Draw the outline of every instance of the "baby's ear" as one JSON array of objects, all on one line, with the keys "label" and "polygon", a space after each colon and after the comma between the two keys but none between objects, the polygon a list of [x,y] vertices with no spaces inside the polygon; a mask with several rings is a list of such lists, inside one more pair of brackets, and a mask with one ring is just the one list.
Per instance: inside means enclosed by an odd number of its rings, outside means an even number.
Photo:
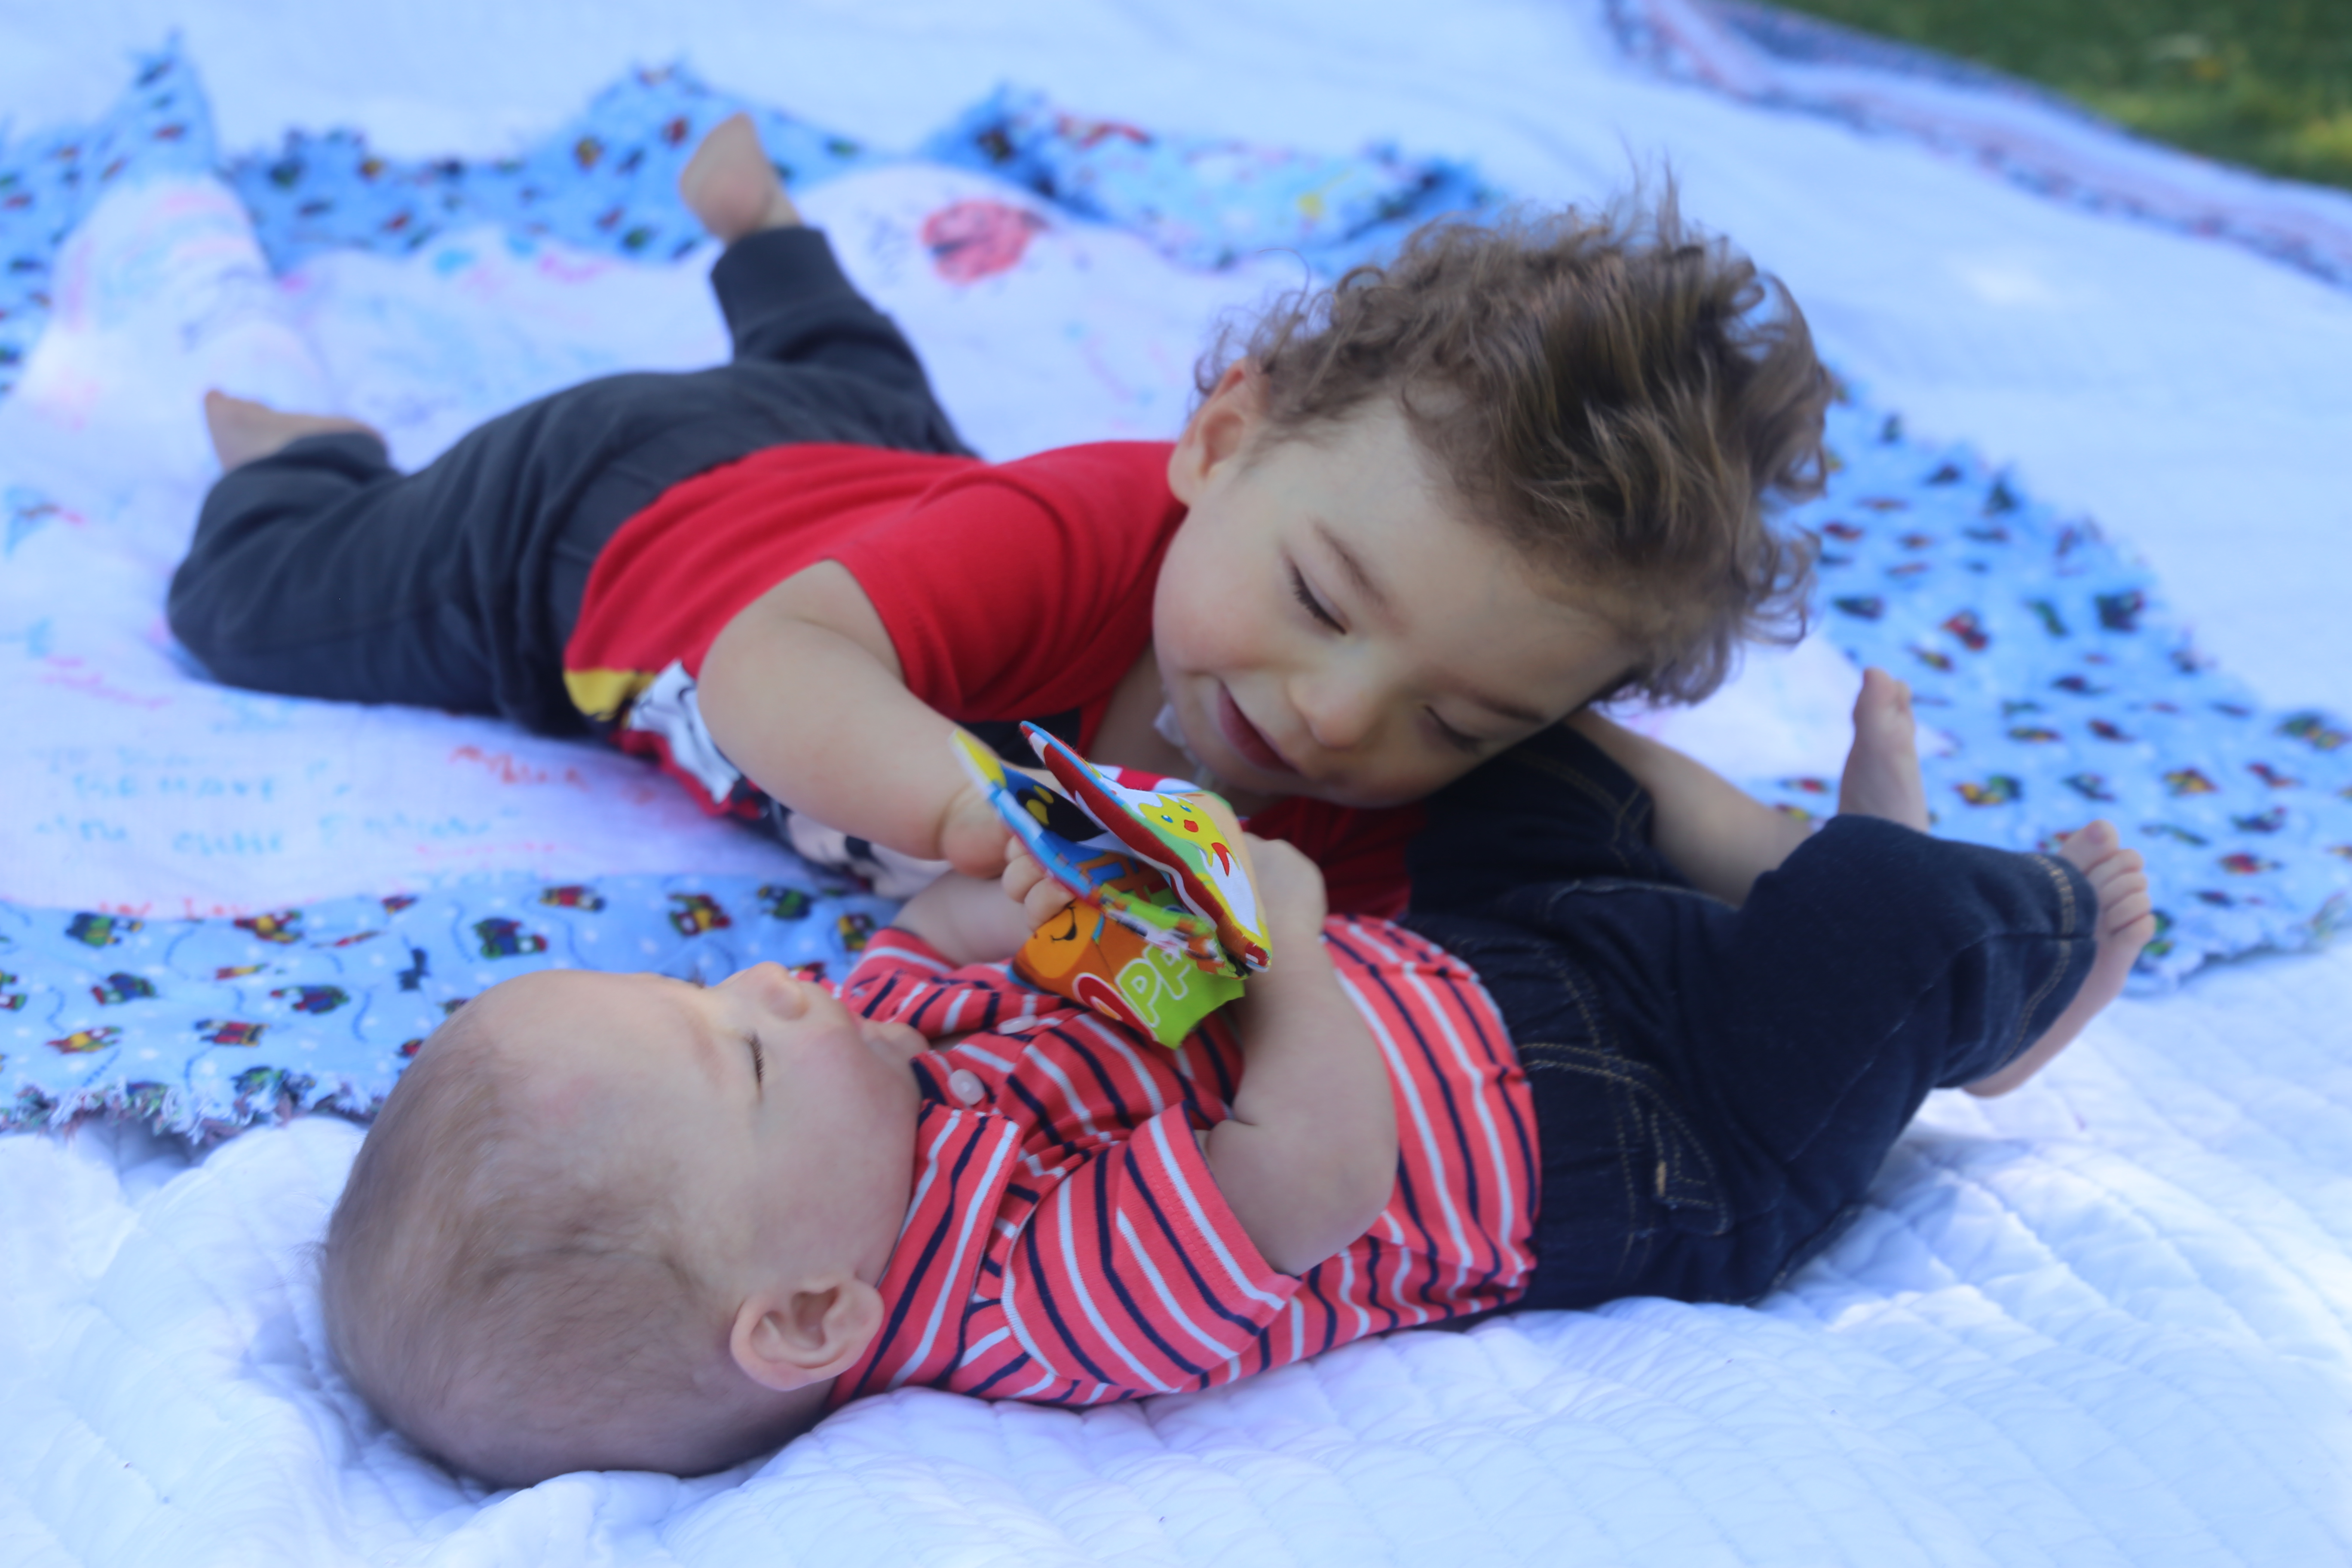
[{"label": "baby's ear", "polygon": [[730,1334],[730,1351],[738,1367],[755,1382],[778,1392],[788,1392],[836,1378],[857,1362],[879,1330],[883,1310],[879,1291],[865,1281],[845,1273],[752,1295],[738,1310]]}]

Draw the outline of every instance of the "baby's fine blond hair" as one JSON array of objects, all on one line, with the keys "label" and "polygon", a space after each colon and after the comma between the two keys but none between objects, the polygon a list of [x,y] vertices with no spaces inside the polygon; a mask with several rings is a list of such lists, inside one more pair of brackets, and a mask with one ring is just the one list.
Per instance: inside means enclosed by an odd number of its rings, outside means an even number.
[{"label": "baby's fine blond hair", "polygon": [[331,1342],[351,1383],[391,1426],[448,1466],[502,1485],[525,1485],[576,1468],[659,1468],[685,1474],[719,1468],[770,1445],[757,1389],[731,1363],[727,1315],[677,1243],[683,1232],[656,1160],[605,1157],[627,1105],[592,1106],[584,1132],[553,1133],[508,1048],[532,1010],[492,991],[462,1008],[427,1041],[394,1089],[362,1147],[331,1221],[322,1258],[322,1300]]}]

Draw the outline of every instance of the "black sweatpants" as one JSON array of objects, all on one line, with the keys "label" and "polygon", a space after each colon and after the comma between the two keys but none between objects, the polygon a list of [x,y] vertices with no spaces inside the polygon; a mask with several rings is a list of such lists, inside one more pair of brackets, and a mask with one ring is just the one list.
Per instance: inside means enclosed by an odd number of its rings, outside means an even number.
[{"label": "black sweatpants", "polygon": [[223,683],[289,694],[499,713],[542,733],[579,732],[587,727],[564,691],[562,660],[596,554],[624,522],[677,483],[761,449],[789,443],[842,443],[942,454],[967,454],[907,341],[845,279],[820,230],[795,228],[758,232],[729,247],[710,275],[734,346],[731,363],[698,373],[615,374],[552,395],[488,421],[415,475],[394,470],[380,440],[360,433],[312,437],[225,474],[206,498],[192,544],[170,587],[168,619],[180,640]]}]

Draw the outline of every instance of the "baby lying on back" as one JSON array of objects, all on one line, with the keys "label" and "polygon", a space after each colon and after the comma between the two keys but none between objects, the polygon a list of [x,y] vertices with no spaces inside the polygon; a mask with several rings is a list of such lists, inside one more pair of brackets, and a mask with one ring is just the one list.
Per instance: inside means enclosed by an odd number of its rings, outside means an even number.
[{"label": "baby lying on back", "polygon": [[1905,689],[1874,670],[1865,681],[1838,816],[1790,852],[1780,837],[1745,871],[1684,871],[1665,856],[1683,802],[1724,820],[1730,788],[1686,760],[1587,715],[1545,731],[1437,796],[1419,847],[1409,922],[1325,917],[1320,873],[1284,844],[1253,841],[1276,963],[1173,1052],[1016,980],[1001,960],[1067,897],[1019,858],[998,883],[949,878],[916,897],[834,997],[763,964],[707,989],[657,976],[549,971],[507,982],[469,1003],[424,1046],[362,1146],[330,1227],[322,1286],[331,1342],[353,1384],[393,1426],[452,1466],[509,1485],[583,1468],[707,1471],[773,1447],[845,1400],[908,1384],[1075,1406],[1220,1384],[1379,1331],[1500,1308],[1585,1306],[1624,1294],[1750,1301],[1831,1242],[1930,1088],[2003,1092],[2036,1071],[2115,996],[2154,922],[2138,857],[2097,822],[2044,858],[1929,837]]}]

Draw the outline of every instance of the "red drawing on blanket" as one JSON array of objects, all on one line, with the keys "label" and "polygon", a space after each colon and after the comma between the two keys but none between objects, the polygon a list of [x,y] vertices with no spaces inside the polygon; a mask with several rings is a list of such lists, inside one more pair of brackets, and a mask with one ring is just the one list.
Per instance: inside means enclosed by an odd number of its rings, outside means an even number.
[{"label": "red drawing on blanket", "polygon": [[1046,226],[1043,219],[1025,210],[990,200],[958,201],[931,214],[924,222],[919,237],[940,277],[952,283],[969,284],[1014,268],[1021,260],[1033,235]]},{"label": "red drawing on blanket", "polygon": [[75,657],[52,655],[43,661],[49,670],[40,677],[42,683],[63,688],[150,711],[169,705],[170,698],[143,696],[117,687],[101,671],[85,667],[83,660]]},{"label": "red drawing on blanket", "polygon": [[1092,149],[1107,140],[1117,138],[1142,146],[1151,145],[1151,136],[1139,129],[1119,121],[1094,120],[1067,115],[1059,115],[1056,127],[1059,133],[1083,149]]},{"label": "red drawing on blanket", "polygon": [[[478,745],[467,743],[454,748],[447,758],[452,763],[465,762],[479,764],[502,784],[538,784],[554,782],[554,775],[549,771],[521,761],[508,752],[487,752]],[[586,788],[586,782],[576,767],[565,767],[561,782],[579,787]]]}]

